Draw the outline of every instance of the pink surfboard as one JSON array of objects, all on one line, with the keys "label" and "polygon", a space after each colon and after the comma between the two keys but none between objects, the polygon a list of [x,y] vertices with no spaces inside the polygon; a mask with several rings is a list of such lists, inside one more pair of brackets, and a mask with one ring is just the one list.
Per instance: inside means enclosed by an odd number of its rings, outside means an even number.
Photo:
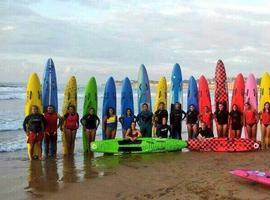
[{"label": "pink surfboard", "polygon": [[[253,74],[249,74],[249,75],[246,82],[245,89],[245,103],[248,102],[249,102],[254,109],[258,111],[258,93],[256,80],[254,75]],[[245,130],[245,137],[248,138],[246,128]]]},{"label": "pink surfboard", "polygon": [[237,169],[229,172],[235,176],[245,179],[250,181],[259,183],[263,184],[268,185],[270,186],[270,173],[268,172],[266,172],[254,170]]}]

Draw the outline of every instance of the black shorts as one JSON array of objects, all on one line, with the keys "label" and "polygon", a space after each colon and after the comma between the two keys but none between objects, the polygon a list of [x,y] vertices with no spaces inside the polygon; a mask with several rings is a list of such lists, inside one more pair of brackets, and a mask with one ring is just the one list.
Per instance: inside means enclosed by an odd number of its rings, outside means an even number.
[{"label": "black shorts", "polygon": [[235,131],[240,130],[242,129],[242,125],[237,123],[233,124],[235,123],[232,123],[231,128],[231,129]]}]

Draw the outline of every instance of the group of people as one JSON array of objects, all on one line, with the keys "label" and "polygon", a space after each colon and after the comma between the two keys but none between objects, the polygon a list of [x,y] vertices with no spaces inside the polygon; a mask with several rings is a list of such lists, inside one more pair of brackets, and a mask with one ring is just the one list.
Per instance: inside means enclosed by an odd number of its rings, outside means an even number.
[{"label": "group of people", "polygon": [[[240,138],[242,129],[245,126],[247,136],[249,139],[256,140],[257,130],[257,125],[259,121],[261,122],[262,144],[262,148],[268,148],[270,140],[270,103],[266,101],[263,111],[259,113],[251,106],[249,102],[245,103],[245,107],[242,113],[236,104],[232,106],[232,110],[228,113],[225,102],[218,103],[216,111],[212,113],[210,108],[206,106],[203,112],[199,113],[194,105],[189,106],[187,112],[182,110],[182,106],[178,101],[172,106],[170,116],[163,102],[161,102],[157,110],[153,114],[146,103],[142,104],[142,110],[136,117],[130,108],[127,109],[125,114],[118,119],[113,108],[109,108],[107,113],[102,123],[102,130],[106,139],[114,139],[116,135],[118,120],[122,126],[122,132],[123,138],[129,139],[133,141],[140,137],[150,137],[155,136],[163,138],[169,137],[175,139],[182,139],[182,122],[185,118],[189,139],[200,137],[207,138],[214,137],[213,130],[213,120],[215,120],[217,127],[217,133],[218,137],[225,137]],[[32,158],[34,147],[37,143],[40,149],[39,158],[41,160],[42,152],[42,143],[44,139],[45,151],[45,155],[49,157],[49,152],[52,156],[56,156],[57,148],[57,129],[60,128],[65,134],[65,139],[67,146],[68,154],[73,154],[75,145],[76,134],[81,122],[89,142],[95,141],[96,131],[101,122],[94,108],[89,108],[89,112],[79,120],[79,115],[76,111],[75,106],[71,105],[68,108],[68,112],[62,117],[57,113],[52,105],[49,105],[44,113],[41,115],[37,106],[32,106],[30,115],[25,118],[23,125],[24,130],[27,136],[27,142],[30,146],[29,154],[29,158]],[[135,128],[137,123],[140,129]]]}]

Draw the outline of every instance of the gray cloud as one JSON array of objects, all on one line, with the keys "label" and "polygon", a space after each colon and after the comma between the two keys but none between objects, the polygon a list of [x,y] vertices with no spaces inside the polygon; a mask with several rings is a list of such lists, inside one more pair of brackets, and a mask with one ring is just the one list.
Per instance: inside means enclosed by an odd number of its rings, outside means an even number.
[{"label": "gray cloud", "polygon": [[[57,67],[60,82],[64,82],[70,74],[75,74],[81,82],[86,82],[89,76],[96,75],[100,81],[105,81],[108,75],[112,75],[119,79],[129,75],[131,79],[136,79],[138,66],[142,63],[146,64],[151,79],[158,79],[162,75],[169,77],[172,66],[176,62],[180,63],[186,79],[191,75],[197,77],[202,74],[210,77],[214,76],[215,64],[218,59],[223,59],[229,76],[233,76],[242,71],[246,76],[251,70],[258,76],[268,69],[269,44],[270,14],[255,8],[253,12],[250,7],[234,6],[220,6],[216,4],[205,4],[195,1],[183,1],[179,2],[171,1],[164,3],[157,1],[140,2],[136,1],[110,1],[84,0],[76,1],[67,1],[82,7],[88,16],[81,17],[80,13],[56,16],[49,13],[40,13],[31,5],[40,4],[30,0],[20,0],[7,3],[0,3],[0,67],[5,69],[0,78],[4,81],[24,81],[31,71],[37,71],[42,74],[44,63],[48,57],[52,57]],[[20,76],[16,76],[19,72]]]}]

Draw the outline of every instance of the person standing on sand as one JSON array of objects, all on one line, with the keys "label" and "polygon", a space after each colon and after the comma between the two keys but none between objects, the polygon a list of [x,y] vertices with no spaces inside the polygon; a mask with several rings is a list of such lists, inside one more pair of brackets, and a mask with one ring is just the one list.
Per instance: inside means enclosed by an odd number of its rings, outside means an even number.
[{"label": "person standing on sand", "polygon": [[267,149],[269,148],[270,126],[270,103],[268,102],[267,101],[264,105],[263,111],[260,114],[261,130],[261,140],[262,144],[261,145],[262,149],[266,148]]},{"label": "person standing on sand", "polygon": [[135,117],[130,108],[129,108],[125,110],[127,111],[126,112],[125,115],[124,115],[119,118],[119,122],[120,122],[122,126],[122,130],[123,138],[125,138],[126,133],[129,128],[130,128],[131,124],[131,123],[135,121]]},{"label": "person standing on sand", "polygon": [[247,135],[248,133],[248,138],[253,140],[256,141],[257,132],[258,114],[256,110],[251,106],[249,102],[245,103],[245,108],[243,118],[244,126],[246,127]]},{"label": "person standing on sand", "polygon": [[212,129],[212,125],[213,115],[208,106],[206,106],[205,105],[204,110],[201,114],[200,112],[199,118],[202,125],[203,122],[207,128]]},{"label": "person standing on sand", "polygon": [[238,110],[238,107],[235,103],[232,107],[232,111],[229,114],[229,124],[231,129],[231,133],[230,137],[233,138],[241,138],[241,132],[243,125],[243,113]]},{"label": "person standing on sand", "polygon": [[142,137],[152,137],[152,123],[153,113],[150,111],[147,103],[143,103],[145,104],[142,104],[142,111],[137,115],[136,120],[137,121],[141,131]]},{"label": "person standing on sand", "polygon": [[162,124],[158,126],[157,131],[156,130],[157,137],[162,138],[168,138],[168,133],[169,131],[171,135],[171,127],[167,124],[167,120],[166,118],[162,118]]},{"label": "person standing on sand", "polygon": [[194,136],[195,138],[198,132],[198,117],[199,115],[197,111],[194,106],[194,105],[191,104],[188,109],[187,113],[186,114],[186,122],[188,133],[188,139],[192,139]]},{"label": "person standing on sand", "polygon": [[107,114],[104,119],[103,124],[103,128],[105,132],[106,136],[106,139],[114,139],[116,135],[117,129],[117,122],[118,124],[116,113],[115,115],[115,110],[113,108],[109,108]]},{"label": "person standing on sand", "polygon": [[91,142],[95,141],[96,133],[96,131],[100,123],[100,119],[99,118],[95,113],[95,109],[93,108],[89,108],[89,112],[85,115],[82,117],[80,121],[83,126],[83,127],[85,130],[85,131],[89,144],[91,144]]},{"label": "person standing on sand", "polygon": [[64,115],[63,120],[63,124],[62,129],[64,130],[65,134],[66,143],[67,143],[68,154],[74,154],[75,142],[77,131],[77,130],[79,127],[79,114],[76,112],[75,107],[76,106],[71,105],[69,107],[68,105],[68,110],[67,114]]},{"label": "person standing on sand", "polygon": [[225,107],[223,103],[218,103],[218,107],[214,114],[214,118],[215,118],[217,126],[217,133],[219,138],[227,138],[228,136],[228,122],[229,114]]},{"label": "person standing on sand", "polygon": [[51,147],[52,151],[51,149],[51,155],[52,157],[56,157],[57,151],[57,129],[60,127],[61,123],[61,117],[58,113],[54,111],[54,106],[48,104],[46,112],[44,113],[44,117],[45,117],[47,124],[46,122],[45,131],[44,140],[46,148],[45,147],[46,151],[45,154],[47,158],[49,155],[49,151]]},{"label": "person standing on sand", "polygon": [[154,125],[156,128],[157,129],[162,125],[162,121],[164,117],[165,118],[167,123],[168,119],[168,112],[165,108],[165,106],[164,102],[160,102],[159,104],[159,108],[154,114],[153,121],[154,119]]},{"label": "person standing on sand", "polygon": [[185,118],[186,117],[186,113],[182,110],[181,105],[179,102],[176,102],[173,109],[172,110],[170,114],[170,118],[171,132],[171,138],[175,139],[179,139],[182,140],[182,122]]},{"label": "person standing on sand", "polygon": [[35,105],[34,104],[31,108],[31,114],[25,117],[23,124],[23,128],[25,132],[28,139],[27,138],[27,143],[31,144],[30,145],[30,148],[28,152],[29,159],[32,160],[33,158],[34,145],[37,144],[39,145],[40,149],[38,157],[40,161],[42,158],[42,143],[44,136],[44,128],[46,124],[46,120],[43,115],[39,113],[39,108]]},{"label": "person standing on sand", "polygon": [[130,128],[127,129],[125,136],[125,138],[131,140],[132,142],[136,140],[137,140],[137,138],[142,136],[141,132],[137,129],[136,128],[136,122],[134,121],[132,122],[131,123]]}]

